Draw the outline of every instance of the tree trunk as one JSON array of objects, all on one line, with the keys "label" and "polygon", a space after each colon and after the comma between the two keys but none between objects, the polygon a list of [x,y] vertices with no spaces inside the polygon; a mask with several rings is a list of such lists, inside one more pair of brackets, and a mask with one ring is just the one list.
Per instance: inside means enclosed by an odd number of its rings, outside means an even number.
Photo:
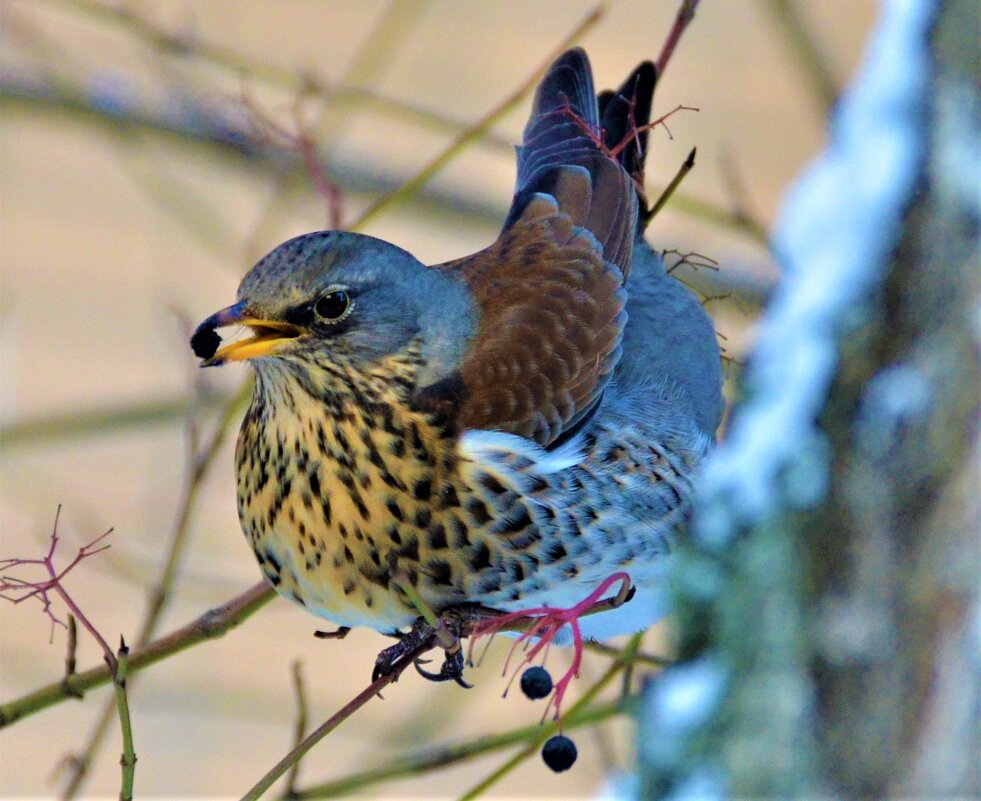
[{"label": "tree trunk", "polygon": [[981,116],[976,4],[968,0],[934,4],[917,0],[887,2],[860,76],[832,119],[829,148],[793,189],[774,243],[787,271],[765,316],[730,432],[707,466],[691,539],[680,552],[675,573],[681,661],[651,685],[640,717],[640,797],[737,795],[741,796],[978,797],[979,782],[979,656],[978,427],[981,276],[978,247]]}]

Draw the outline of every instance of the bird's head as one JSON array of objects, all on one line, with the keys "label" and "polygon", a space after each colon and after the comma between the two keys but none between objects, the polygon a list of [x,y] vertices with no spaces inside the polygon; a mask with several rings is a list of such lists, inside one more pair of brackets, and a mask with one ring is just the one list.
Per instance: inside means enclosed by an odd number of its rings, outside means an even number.
[{"label": "bird's head", "polygon": [[[237,303],[211,315],[196,330],[190,344],[205,366],[216,366],[232,361],[251,360],[259,371],[272,360],[298,367],[341,361],[356,369],[367,370],[388,356],[396,354],[418,339],[421,343],[423,363],[419,386],[437,381],[455,369],[473,333],[475,314],[467,290],[443,271],[427,267],[407,252],[382,240],[349,232],[329,231],[300,236],[280,245],[255,265],[240,283]],[[218,328],[235,325],[247,326],[253,336],[219,347]]]}]

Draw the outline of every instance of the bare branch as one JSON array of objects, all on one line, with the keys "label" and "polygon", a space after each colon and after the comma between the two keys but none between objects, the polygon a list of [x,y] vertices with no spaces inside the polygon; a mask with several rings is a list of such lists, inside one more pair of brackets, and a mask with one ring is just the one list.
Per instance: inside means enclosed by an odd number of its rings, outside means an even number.
[{"label": "bare branch", "polygon": [[[128,655],[127,668],[129,673],[140,670],[203,641],[220,637],[243,622],[274,597],[274,591],[265,582],[261,582],[219,607],[213,608],[197,619],[170,634],[152,642]],[[90,689],[105,684],[111,680],[111,673],[107,666],[100,666],[73,675],[38,689],[22,697],[0,705],[0,728],[6,727],[17,721]]]},{"label": "bare branch", "polygon": [[655,63],[658,77],[662,76],[673,53],[684,32],[695,16],[695,12],[700,0],[683,0],[677,14],[671,30]]},{"label": "bare branch", "polygon": [[[297,712],[294,733],[294,750],[302,744],[306,731],[308,719],[308,708],[302,672],[302,663],[298,660],[293,663],[292,672],[293,683],[297,707]],[[292,766],[287,779],[287,796],[294,796],[299,775],[300,761],[299,758]]]},{"label": "bare branch", "polygon": [[447,164],[469,146],[485,137],[494,123],[523,100],[525,96],[533,90],[542,75],[554,59],[600,19],[604,10],[602,5],[595,8],[553,51],[543,63],[517,88],[473,125],[461,134],[439,155],[396,190],[382,197],[366,209],[349,227],[353,230],[360,229],[372,218],[416,193]]}]

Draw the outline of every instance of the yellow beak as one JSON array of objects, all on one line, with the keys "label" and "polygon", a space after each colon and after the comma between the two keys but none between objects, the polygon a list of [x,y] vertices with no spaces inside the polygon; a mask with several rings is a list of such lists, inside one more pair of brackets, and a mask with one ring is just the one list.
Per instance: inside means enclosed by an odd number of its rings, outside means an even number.
[{"label": "yellow beak", "polygon": [[241,323],[252,329],[252,337],[227,344],[221,348],[209,359],[203,361],[201,366],[216,366],[226,362],[246,360],[271,355],[282,345],[293,340],[304,333],[303,329],[290,324],[274,321],[255,319],[257,320],[242,320]]},{"label": "yellow beak", "polygon": [[[279,321],[262,319],[251,316],[244,301],[216,313],[200,324],[191,341],[191,345],[197,355],[202,358],[201,367],[217,366],[229,361],[241,361],[272,355],[285,344],[306,333],[305,329],[296,325]],[[220,337],[215,333],[216,329],[232,325],[243,325],[252,329],[252,337],[230,343],[219,349]]]}]

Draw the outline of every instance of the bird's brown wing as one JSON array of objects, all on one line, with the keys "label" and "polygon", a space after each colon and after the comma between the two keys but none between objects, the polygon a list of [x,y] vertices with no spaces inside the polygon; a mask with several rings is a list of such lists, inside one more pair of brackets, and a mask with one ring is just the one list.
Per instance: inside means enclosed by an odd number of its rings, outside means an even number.
[{"label": "bird's brown wing", "polygon": [[542,196],[528,203],[522,216],[488,249],[440,268],[456,270],[468,286],[481,315],[476,335],[459,369],[460,389],[452,412],[456,428],[497,430],[522,435],[548,447],[571,430],[594,408],[619,357],[626,299],[621,269],[603,259],[598,240],[587,231],[574,225],[569,215],[561,212],[552,197]]},{"label": "bird's brown wing", "polygon": [[470,290],[478,315],[477,330],[454,376],[419,393],[419,400],[452,419],[457,429],[489,429],[521,435],[549,447],[573,433],[596,406],[620,357],[620,343],[626,319],[624,282],[629,268],[638,207],[632,177],[604,142],[590,68],[584,52],[575,48],[562,55],[550,68],[537,91],[533,110],[518,152],[518,173],[513,203],[501,235],[493,245],[475,255],[434,268],[450,271]]}]

